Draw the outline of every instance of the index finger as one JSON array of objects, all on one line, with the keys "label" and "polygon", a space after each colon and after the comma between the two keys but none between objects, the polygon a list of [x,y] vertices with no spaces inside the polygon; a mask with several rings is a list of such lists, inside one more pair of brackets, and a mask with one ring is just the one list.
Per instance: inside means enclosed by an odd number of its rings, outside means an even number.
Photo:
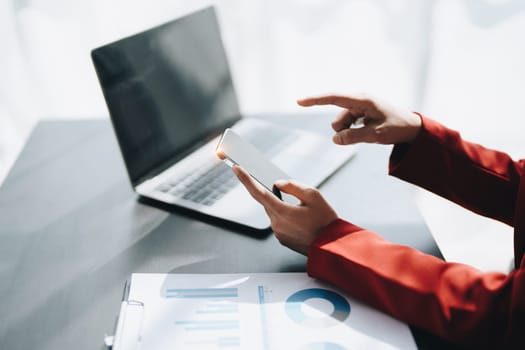
[{"label": "index finger", "polygon": [[276,211],[282,210],[284,203],[273,194],[266,190],[259,184],[243,169],[239,165],[235,165],[231,168],[239,180],[244,186],[248,191],[253,198],[267,209],[267,210]]},{"label": "index finger", "polygon": [[348,96],[340,95],[328,94],[330,95],[325,95],[314,97],[310,97],[298,100],[297,103],[301,106],[307,107],[317,105],[333,105],[345,108],[349,108],[354,104],[363,102],[363,99]]}]

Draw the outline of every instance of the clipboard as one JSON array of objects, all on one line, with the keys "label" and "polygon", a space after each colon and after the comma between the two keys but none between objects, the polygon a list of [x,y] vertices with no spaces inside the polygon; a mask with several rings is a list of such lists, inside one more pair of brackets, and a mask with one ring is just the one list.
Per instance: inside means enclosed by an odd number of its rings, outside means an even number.
[{"label": "clipboard", "polygon": [[195,274],[174,274],[138,273],[133,275],[125,284],[114,335],[105,336],[104,341],[109,350],[163,349],[167,348],[184,349],[203,348],[207,349],[240,348],[267,350],[287,348],[307,349],[312,348],[401,349],[416,350],[417,346],[407,325],[361,302],[334,286],[311,278],[305,273]]},{"label": "clipboard", "polygon": [[104,339],[104,343],[108,350],[132,350],[136,349],[140,346],[141,334],[141,330],[143,321],[144,309],[144,303],[141,301],[129,299],[130,284],[129,280],[126,280],[124,287],[120,310],[113,335],[105,335]]}]

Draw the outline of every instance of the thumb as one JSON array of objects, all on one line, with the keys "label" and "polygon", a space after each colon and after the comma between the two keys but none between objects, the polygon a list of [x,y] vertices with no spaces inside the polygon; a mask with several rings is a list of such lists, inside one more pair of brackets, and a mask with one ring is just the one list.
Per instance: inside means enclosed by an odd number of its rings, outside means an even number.
[{"label": "thumb", "polygon": [[275,186],[280,190],[285,193],[293,196],[299,199],[300,201],[305,203],[310,202],[311,196],[312,191],[315,191],[315,189],[299,183],[293,180],[279,180],[275,182]]},{"label": "thumb", "polygon": [[372,124],[364,127],[358,128],[350,128],[344,129],[336,133],[333,137],[333,142],[340,145],[345,145],[358,143],[363,142],[374,142],[375,133]]}]

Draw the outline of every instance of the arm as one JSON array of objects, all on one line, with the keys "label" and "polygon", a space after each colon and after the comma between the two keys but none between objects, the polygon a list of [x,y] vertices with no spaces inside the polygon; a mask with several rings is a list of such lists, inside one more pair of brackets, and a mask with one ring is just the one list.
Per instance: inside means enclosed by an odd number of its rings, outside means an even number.
[{"label": "arm", "polygon": [[389,243],[373,233],[339,219],[330,224],[314,241],[308,253],[308,272],[311,276],[325,280],[338,286],[377,308],[405,322],[428,330],[443,337],[459,343],[491,348],[514,348],[525,343],[525,297],[525,271],[517,270],[508,275],[497,273],[482,273],[465,265],[449,263],[407,247]]},{"label": "arm", "polygon": [[[418,185],[459,204],[479,214],[490,217],[511,225],[514,223],[514,211],[520,176],[525,166],[525,162],[514,162],[508,155],[462,140],[460,134],[418,114],[402,111],[382,101],[365,97],[358,97],[334,95],[328,95],[298,100],[301,106],[334,105],[344,108],[331,124],[336,133],[333,139],[335,143],[343,145],[364,142],[387,144],[395,144],[390,163],[390,174]],[[364,120],[364,127],[355,129],[351,126],[358,120]]]},{"label": "arm", "polygon": [[418,135],[411,144],[407,143],[399,144],[395,146],[390,158],[390,174],[424,188],[479,214],[493,218],[513,226],[516,199],[520,178],[524,166],[524,162],[515,162],[505,153],[487,149],[479,145],[462,140],[459,133],[449,129],[430,119],[422,117],[422,128]]},{"label": "arm", "polygon": [[259,185],[242,168],[234,167],[235,173],[253,197],[264,206],[270,218],[276,237],[282,244],[308,256],[307,269],[310,276],[324,280],[336,285],[373,306],[401,320],[458,343],[476,345],[480,347],[495,348],[502,345],[513,348],[525,343],[525,271],[521,268],[508,275],[497,273],[484,274],[468,266],[446,262],[408,247],[389,243],[372,232],[339,219],[317,190],[305,187],[290,181],[280,181],[275,184],[281,191],[294,195],[302,201],[296,206],[285,203]]},{"label": "arm", "polygon": [[[389,243],[373,233],[337,218],[336,214],[324,200],[318,191],[300,186],[290,181],[275,183],[281,191],[294,195],[301,200],[300,206],[292,206],[282,202],[259,186],[241,169],[235,169],[236,174],[254,198],[262,204],[270,217],[275,234],[282,244],[308,256],[308,271],[311,276],[326,280],[337,285],[374,306],[402,320],[463,344],[475,344],[484,348],[521,348],[525,342],[525,268],[517,270],[508,275],[497,273],[482,273],[465,265],[448,263],[408,247]],[[488,182],[491,192],[503,191],[500,178],[509,179],[511,183],[503,181],[506,193],[497,199],[506,208],[492,215],[507,223],[512,221],[518,183],[523,163],[513,163],[508,156],[462,141],[458,134],[428,119],[395,110],[385,104],[367,99],[331,95],[300,100],[299,104],[306,106],[333,104],[345,108],[332,124],[335,132],[334,142],[340,144],[366,142],[398,144],[394,149],[391,159],[391,174],[413,182],[424,184],[430,189],[479,211],[488,213],[494,208],[482,194],[470,193],[463,199],[460,186],[473,180],[462,172],[481,177],[467,186],[473,192],[483,192]],[[356,129],[349,127],[360,119],[364,119],[364,127]],[[462,181],[449,180],[457,172]]]}]

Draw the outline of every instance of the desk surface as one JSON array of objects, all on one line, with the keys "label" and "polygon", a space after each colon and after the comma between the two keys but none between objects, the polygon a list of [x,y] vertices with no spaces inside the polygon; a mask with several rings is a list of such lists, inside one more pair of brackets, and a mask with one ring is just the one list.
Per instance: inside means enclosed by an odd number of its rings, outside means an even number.
[{"label": "desk surface", "polygon": [[[0,349],[103,349],[103,334],[112,332],[119,307],[124,282],[132,272],[162,272],[213,273],[305,271],[305,258],[280,245],[272,235],[257,236],[199,221],[175,211],[170,212],[142,204],[131,189],[110,123],[106,120],[48,121],[38,124],[0,190],[0,309],[2,313],[0,328]],[[386,175],[389,146],[363,145],[356,156],[320,188],[339,215],[360,225],[374,230],[392,241],[412,246],[428,253],[441,256],[412,199],[413,187]],[[431,348],[428,336],[416,330],[416,338],[421,347]],[[328,124],[328,119],[310,116],[308,128],[320,122]],[[306,116],[287,116],[287,122],[295,123],[299,117],[303,126]]]}]

